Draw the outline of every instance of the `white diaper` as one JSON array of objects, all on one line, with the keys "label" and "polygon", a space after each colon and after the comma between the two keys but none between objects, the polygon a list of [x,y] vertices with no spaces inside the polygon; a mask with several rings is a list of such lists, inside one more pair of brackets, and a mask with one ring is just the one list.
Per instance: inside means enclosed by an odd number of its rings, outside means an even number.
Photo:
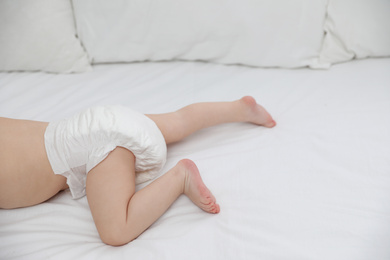
[{"label": "white diaper", "polygon": [[124,147],[133,153],[136,158],[135,164],[136,176],[136,184],[144,182],[155,178],[166,162],[166,144],[162,134],[154,122],[144,115],[123,106],[102,106],[90,108],[70,118],[55,122],[49,123],[45,133],[45,145],[48,158],[54,173],[65,176],[73,198],[79,198],[85,195],[87,173],[98,164],[107,157],[109,153],[117,147]]}]

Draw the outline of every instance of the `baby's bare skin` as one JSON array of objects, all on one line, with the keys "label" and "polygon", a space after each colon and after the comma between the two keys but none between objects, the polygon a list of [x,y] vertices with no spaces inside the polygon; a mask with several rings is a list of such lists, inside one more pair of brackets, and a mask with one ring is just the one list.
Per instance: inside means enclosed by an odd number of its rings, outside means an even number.
[{"label": "baby's bare skin", "polygon": [[67,188],[65,177],[54,174],[48,160],[44,144],[44,133],[48,123],[35,121],[0,118],[0,208],[10,208],[31,206],[42,202],[50,198],[63,189]]}]

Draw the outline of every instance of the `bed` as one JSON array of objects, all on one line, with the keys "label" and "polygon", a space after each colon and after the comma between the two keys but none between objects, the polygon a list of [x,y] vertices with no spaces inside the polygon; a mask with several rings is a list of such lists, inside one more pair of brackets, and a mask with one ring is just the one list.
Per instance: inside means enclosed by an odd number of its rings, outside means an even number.
[{"label": "bed", "polygon": [[[207,214],[192,204],[187,197],[182,196],[148,229],[135,240],[121,247],[108,246],[101,242],[92,218],[86,197],[73,201],[69,191],[64,191],[42,204],[32,207],[9,210],[0,209],[0,259],[281,259],[386,260],[390,258],[390,58],[356,59],[332,65],[330,69],[315,70],[306,67],[328,67],[332,56],[325,56],[314,62],[312,58],[285,61],[282,66],[256,64],[240,65],[226,63],[229,58],[217,59],[210,62],[189,60],[190,54],[181,60],[153,60],[152,55],[144,62],[99,61],[99,48],[90,46],[87,63],[81,66],[85,73],[57,74],[40,66],[35,72],[27,69],[4,69],[0,74],[0,116],[5,117],[50,121],[67,117],[84,108],[96,105],[119,104],[131,107],[143,113],[162,113],[172,111],[190,103],[213,101],[230,101],[250,94],[271,113],[277,122],[277,127],[270,129],[244,123],[234,123],[204,129],[180,142],[168,146],[167,162],[160,175],[175,165],[180,159],[188,158],[196,162],[204,180],[221,205],[221,212],[216,215]],[[88,52],[88,36],[82,30],[79,36]],[[82,1],[73,1],[75,13],[83,11]],[[360,52],[356,51],[353,57],[338,55],[338,59],[358,57]],[[330,4],[323,7],[332,11]],[[136,187],[142,190],[146,183]]]}]

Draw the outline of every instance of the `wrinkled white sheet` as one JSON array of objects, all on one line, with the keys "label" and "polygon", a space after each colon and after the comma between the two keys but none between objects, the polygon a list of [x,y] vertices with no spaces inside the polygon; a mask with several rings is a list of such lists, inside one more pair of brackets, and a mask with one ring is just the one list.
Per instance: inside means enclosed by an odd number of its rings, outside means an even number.
[{"label": "wrinkled white sheet", "polygon": [[202,130],[182,142],[168,147],[168,160],[163,173],[184,157],[196,161],[204,180],[216,197],[221,206],[221,213],[215,216],[204,213],[182,195],[165,214],[136,240],[122,247],[110,247],[100,241],[85,198],[73,201],[68,191],[62,192],[47,202],[34,207],[12,210],[0,210],[0,259],[244,259],[283,259],[360,260],[367,259],[386,260],[390,258],[390,59],[357,61],[338,65],[327,71],[266,69],[187,62],[96,65],[93,72],[73,75],[60,75],[37,73],[0,73],[0,116],[50,121],[62,118],[92,105],[123,104],[144,113],[160,113],[174,110],[192,102],[233,100],[245,95],[252,95],[271,112],[278,124],[274,129],[267,129],[248,124],[230,124]]}]

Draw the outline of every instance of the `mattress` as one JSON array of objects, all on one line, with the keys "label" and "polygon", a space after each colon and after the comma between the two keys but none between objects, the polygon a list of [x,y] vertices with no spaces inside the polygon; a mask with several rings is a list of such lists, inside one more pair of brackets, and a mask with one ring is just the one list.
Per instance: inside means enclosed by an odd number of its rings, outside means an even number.
[{"label": "mattress", "polygon": [[[90,73],[61,75],[38,73],[0,73],[0,116],[47,121],[61,119],[92,105],[122,104],[144,113],[162,113],[175,110],[194,102],[234,100],[250,94],[271,113],[278,124],[275,128],[269,129],[245,123],[234,123],[207,128],[179,142],[168,146],[167,163],[160,175],[174,166],[180,159],[189,158],[197,163],[203,179],[215,196],[221,207],[221,214],[209,215],[193,205],[187,197],[182,196],[148,229],[134,241],[121,247],[111,247],[101,242],[94,224],[86,198],[72,200],[69,191],[63,191],[43,204],[26,208],[0,211],[0,259],[272,259],[361,260],[365,259],[390,260],[390,59],[370,59],[340,64],[327,71],[302,69],[297,70],[263,69],[240,66],[228,66],[197,62],[169,62],[97,65]],[[136,187],[141,190],[147,183]]]}]

